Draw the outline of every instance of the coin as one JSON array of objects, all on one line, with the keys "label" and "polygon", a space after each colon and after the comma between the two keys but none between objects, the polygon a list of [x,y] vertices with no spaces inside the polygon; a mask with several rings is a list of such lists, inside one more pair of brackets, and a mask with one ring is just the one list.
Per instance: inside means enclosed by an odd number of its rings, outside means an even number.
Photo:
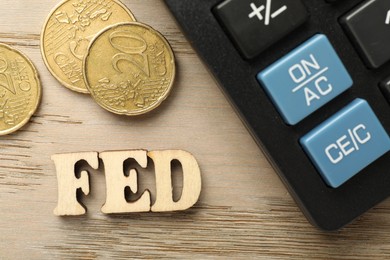
[{"label": "coin", "polygon": [[66,0],[59,4],[50,14],[43,28],[41,36],[41,52],[46,65],[53,76],[66,87],[74,91],[85,93],[89,93],[84,83],[82,63],[91,39],[100,31],[108,26],[118,23],[135,21],[134,17],[128,9],[123,4],[116,0]]},{"label": "coin", "polygon": [[0,44],[0,135],[5,135],[16,131],[26,124],[35,112],[39,104],[41,97],[41,87],[39,77],[37,71],[31,61],[22,53],[4,44]]},{"label": "coin", "polygon": [[149,26],[136,22],[114,25],[104,30],[92,41],[87,54],[84,60],[84,67],[85,71],[84,75],[86,84],[92,96],[98,104],[107,110],[116,114],[132,116],[146,113],[158,107],[167,97],[171,91],[175,76],[175,60],[173,52],[167,40],[158,32]]}]

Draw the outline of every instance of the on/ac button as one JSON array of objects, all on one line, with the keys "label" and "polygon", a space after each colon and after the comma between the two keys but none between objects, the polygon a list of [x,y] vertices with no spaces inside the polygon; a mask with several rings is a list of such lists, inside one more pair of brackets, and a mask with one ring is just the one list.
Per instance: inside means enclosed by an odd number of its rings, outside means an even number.
[{"label": "on/ac button", "polygon": [[300,142],[309,157],[327,184],[333,188],[337,188],[390,150],[390,138],[373,111],[367,102],[361,99],[357,99],[326,121],[301,138]]},{"label": "on/ac button", "polygon": [[314,36],[268,67],[257,75],[258,80],[280,113],[285,122],[290,125],[295,125],[351,87],[353,83],[352,79],[329,40],[325,35],[319,34]]}]

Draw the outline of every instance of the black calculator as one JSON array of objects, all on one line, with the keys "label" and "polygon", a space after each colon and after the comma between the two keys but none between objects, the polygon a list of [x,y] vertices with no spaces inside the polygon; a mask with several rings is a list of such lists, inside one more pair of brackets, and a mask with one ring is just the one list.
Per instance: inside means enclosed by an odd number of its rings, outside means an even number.
[{"label": "black calculator", "polygon": [[249,130],[310,222],[323,230],[338,230],[390,195],[390,0],[165,0],[190,42],[204,61]]}]

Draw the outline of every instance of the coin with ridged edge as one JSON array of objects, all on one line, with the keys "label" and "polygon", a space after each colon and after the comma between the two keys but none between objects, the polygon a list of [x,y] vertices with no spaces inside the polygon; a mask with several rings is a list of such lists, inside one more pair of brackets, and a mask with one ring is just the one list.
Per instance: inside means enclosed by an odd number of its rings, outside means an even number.
[{"label": "coin with ridged edge", "polygon": [[53,76],[64,86],[74,91],[82,93],[89,93],[83,79],[83,70],[82,65],[84,57],[91,40],[95,37],[98,32],[111,25],[124,22],[130,22],[135,21],[133,14],[120,2],[116,0],[66,0],[56,6],[49,16],[43,28],[41,36],[41,50],[43,58],[47,67]]},{"label": "coin with ridged edge", "polygon": [[174,54],[167,40],[157,31],[147,25],[136,22],[115,25],[103,30],[91,43],[88,49],[88,53],[85,58],[83,66],[85,70],[84,76],[86,84],[92,96],[98,104],[107,110],[116,114],[131,116],[140,115],[148,112],[158,107],[168,96],[172,88],[176,71]]},{"label": "coin with ridged edge", "polygon": [[0,135],[5,135],[16,131],[28,123],[31,117],[35,112],[39,105],[41,97],[41,85],[37,71],[32,62],[23,54],[19,51],[1,43],[0,46]]}]

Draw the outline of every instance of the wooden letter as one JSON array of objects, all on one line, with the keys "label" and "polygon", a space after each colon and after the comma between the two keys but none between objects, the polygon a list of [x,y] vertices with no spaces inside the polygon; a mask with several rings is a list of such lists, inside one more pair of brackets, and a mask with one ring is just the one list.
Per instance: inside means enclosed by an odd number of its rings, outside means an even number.
[{"label": "wooden letter", "polygon": [[129,187],[132,192],[136,193],[138,189],[137,176],[137,171],[134,169],[130,170],[129,177],[125,176],[123,169],[123,165],[125,160],[132,158],[136,160],[142,168],[147,168],[147,152],[142,150],[135,150],[133,151],[104,152],[99,155],[103,162],[105,167],[106,181],[106,186],[107,192],[106,201],[102,208],[102,212],[107,214],[116,213],[142,212],[146,212],[150,211],[150,207],[151,201],[150,196],[150,192],[147,190],[143,193],[140,199],[132,203],[127,202],[125,195],[125,188]]},{"label": "wooden letter", "polygon": [[76,178],[75,171],[75,164],[83,159],[94,169],[98,169],[99,165],[98,156],[97,152],[87,152],[85,153],[57,154],[52,156],[51,158],[54,162],[56,167],[58,183],[58,204],[53,213],[58,216],[77,215],[82,215],[86,213],[86,209],[77,201],[77,190],[81,189],[84,194],[88,195],[90,190],[89,187],[89,181],[88,172],[84,171],[80,172],[80,178]]},{"label": "wooden letter", "polygon": [[[165,151],[153,151],[148,153],[148,156],[153,160],[155,165],[156,185],[156,200],[151,210],[155,212],[174,211],[185,210],[193,206],[197,201],[200,195],[201,189],[201,173],[196,159],[188,152],[177,150],[169,150]],[[183,188],[181,197],[179,201],[175,202],[173,200],[172,186],[171,165],[172,160],[177,160],[181,163],[183,172]]]}]

